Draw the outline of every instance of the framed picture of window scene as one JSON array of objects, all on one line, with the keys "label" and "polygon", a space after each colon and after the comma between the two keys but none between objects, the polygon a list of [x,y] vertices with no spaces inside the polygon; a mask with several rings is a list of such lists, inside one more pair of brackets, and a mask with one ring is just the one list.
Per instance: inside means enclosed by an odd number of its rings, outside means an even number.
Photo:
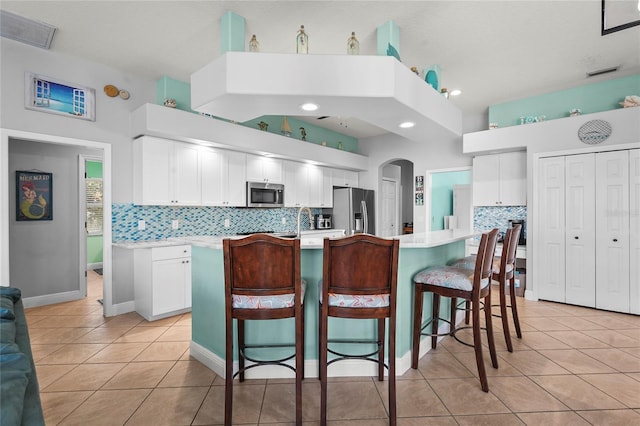
[{"label": "framed picture of window scene", "polygon": [[41,221],[53,219],[53,210],[52,173],[28,171],[16,171],[16,221]]},{"label": "framed picture of window scene", "polygon": [[636,26],[640,25],[640,2],[637,0],[601,0],[602,29],[601,34],[602,36]]},{"label": "framed picture of window scene", "polygon": [[37,111],[50,113],[92,121],[95,121],[95,90],[91,88],[81,86],[32,73],[27,72],[25,75],[25,108]]}]

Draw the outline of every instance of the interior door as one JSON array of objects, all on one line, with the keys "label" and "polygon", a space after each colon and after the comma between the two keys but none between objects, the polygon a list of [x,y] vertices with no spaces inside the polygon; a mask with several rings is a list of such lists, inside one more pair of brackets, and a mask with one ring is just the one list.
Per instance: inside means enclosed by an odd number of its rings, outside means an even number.
[{"label": "interior door", "polygon": [[601,153],[596,156],[596,278],[598,285],[596,291],[596,308],[628,313],[630,308],[629,249],[630,245],[629,232],[629,151],[613,151]]},{"label": "interior door", "polygon": [[565,224],[566,232],[565,239],[566,261],[566,302],[583,306],[595,307],[596,284],[595,277],[595,178],[594,174],[595,164],[595,153],[569,156],[565,158],[566,201],[565,206]]},{"label": "interior door", "polygon": [[382,184],[382,203],[381,228],[380,236],[385,237],[392,236],[400,234],[397,223],[398,222],[397,217],[398,204],[397,199],[396,181],[383,179]]},{"label": "interior door", "polygon": [[538,214],[540,215],[539,228],[540,243],[539,252],[539,267],[535,269],[540,273],[538,296],[541,299],[560,302],[565,302],[565,187],[564,158],[559,156],[552,158],[544,158],[539,160],[540,180],[540,198]]},{"label": "interior door", "polygon": [[640,149],[634,149],[629,151],[629,195],[630,229],[629,233],[630,239],[630,260],[634,258],[634,261],[630,261],[630,272],[629,277],[635,277],[630,282],[630,312],[636,314],[640,314],[640,279],[640,262],[637,261],[640,259]]}]

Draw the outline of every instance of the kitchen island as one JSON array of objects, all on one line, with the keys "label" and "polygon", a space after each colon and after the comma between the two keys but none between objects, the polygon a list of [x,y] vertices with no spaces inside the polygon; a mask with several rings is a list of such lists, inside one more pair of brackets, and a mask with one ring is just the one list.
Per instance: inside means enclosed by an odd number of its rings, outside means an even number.
[{"label": "kitchen island", "polygon": [[[223,377],[225,373],[225,327],[224,270],[222,239],[218,238],[192,240],[192,330],[191,355]],[[476,233],[466,230],[445,230],[392,237],[400,240],[399,264],[398,269],[396,361],[397,374],[401,375],[410,368],[413,307],[413,286],[412,279],[416,272],[429,266],[446,264],[448,261],[465,256],[465,240],[474,237]],[[305,302],[305,377],[316,377],[318,370],[318,283],[322,277],[322,241],[315,239],[303,239],[301,245],[301,267],[302,277],[307,283]],[[247,323],[246,340],[252,343],[293,342],[294,330],[293,319],[253,321]],[[329,330],[332,339],[356,335],[362,338],[373,338],[375,334],[375,321],[368,321],[330,318]],[[329,376],[365,376],[375,374],[376,364],[364,361],[352,360],[332,365],[329,369]],[[262,378],[293,377],[293,373],[288,369],[268,366],[247,371],[247,378]],[[431,315],[431,303],[425,297],[424,316]],[[446,315],[449,310],[448,303],[441,303],[441,312]],[[270,357],[275,354],[253,354],[257,357],[261,356]],[[280,349],[277,355],[293,352]],[[425,353],[431,345],[422,345]]]}]

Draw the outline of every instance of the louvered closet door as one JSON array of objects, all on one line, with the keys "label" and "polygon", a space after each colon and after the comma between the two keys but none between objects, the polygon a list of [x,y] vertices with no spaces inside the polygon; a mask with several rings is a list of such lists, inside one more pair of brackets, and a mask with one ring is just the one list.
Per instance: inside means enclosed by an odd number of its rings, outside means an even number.
[{"label": "louvered closet door", "polygon": [[624,312],[630,311],[629,242],[629,151],[614,151],[597,154],[596,159],[596,279],[597,284],[596,295],[596,308]]},{"label": "louvered closet door", "polygon": [[539,299],[561,302],[565,302],[565,188],[564,157],[539,159],[540,183],[539,215],[540,233],[539,266],[536,270],[540,276],[538,295]]},{"label": "louvered closet door", "polygon": [[595,180],[594,172],[595,164],[595,154],[574,155],[565,157],[565,178],[566,182],[565,205],[566,212],[565,219],[566,287],[566,303],[584,306],[595,307],[596,295],[595,256]]},{"label": "louvered closet door", "polygon": [[634,149],[629,151],[629,180],[630,186],[629,195],[630,229],[630,275],[630,312],[636,314],[640,314],[640,149]]}]

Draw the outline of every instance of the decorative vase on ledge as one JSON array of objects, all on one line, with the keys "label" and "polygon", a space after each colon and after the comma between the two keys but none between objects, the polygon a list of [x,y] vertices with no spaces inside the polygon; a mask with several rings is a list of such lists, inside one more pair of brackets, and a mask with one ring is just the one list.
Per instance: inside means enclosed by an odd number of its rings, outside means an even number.
[{"label": "decorative vase on ledge", "polygon": [[308,54],[308,41],[309,43],[308,36],[304,29],[304,25],[301,25],[301,26],[297,33],[296,40],[296,53],[301,54]]}]

